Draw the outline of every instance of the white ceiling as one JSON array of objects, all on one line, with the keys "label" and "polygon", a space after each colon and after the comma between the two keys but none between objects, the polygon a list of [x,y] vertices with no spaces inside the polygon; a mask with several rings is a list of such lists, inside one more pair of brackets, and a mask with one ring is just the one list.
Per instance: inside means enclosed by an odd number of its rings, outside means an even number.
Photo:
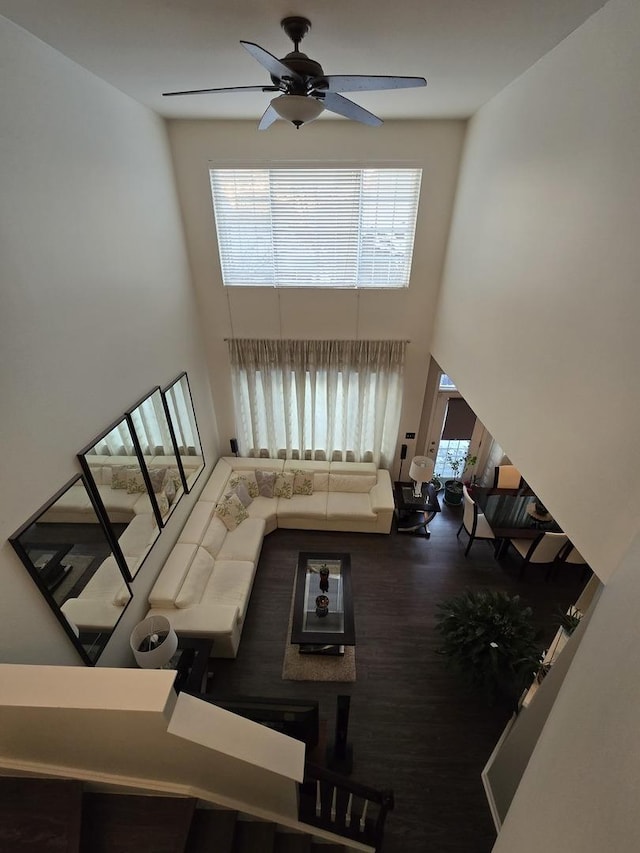
[{"label": "white ceiling", "polygon": [[300,48],[323,66],[325,74],[380,74],[426,76],[428,88],[347,95],[384,119],[447,118],[468,117],[604,5],[604,0],[392,0],[241,0],[0,0],[0,13],[116,87],[168,118],[259,118],[269,102],[270,93],[233,93],[163,98],[161,92],[197,88],[270,84],[268,73],[238,44],[240,39],[257,43],[280,58],[293,48],[279,24],[286,15],[301,15],[310,19],[313,27]]}]

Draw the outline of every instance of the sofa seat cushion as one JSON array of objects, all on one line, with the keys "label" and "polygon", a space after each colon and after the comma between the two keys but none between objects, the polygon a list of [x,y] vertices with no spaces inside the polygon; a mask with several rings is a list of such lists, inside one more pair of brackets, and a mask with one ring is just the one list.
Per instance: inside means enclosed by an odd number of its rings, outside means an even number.
[{"label": "sofa seat cushion", "polygon": [[[116,512],[121,511],[126,511],[132,518],[136,511],[134,508],[141,497],[141,493],[130,493],[125,489],[114,489],[104,486],[99,488],[100,495],[107,510]],[[147,505],[150,509],[150,504],[147,496]]]},{"label": "sofa seat cushion", "polygon": [[372,509],[369,494],[360,493],[329,492],[327,498],[327,519],[363,519],[374,520],[376,516]]},{"label": "sofa seat cushion", "polygon": [[115,606],[107,601],[89,598],[71,598],[62,604],[61,609],[66,618],[81,631],[104,632],[112,631],[122,614],[122,608]]},{"label": "sofa seat cushion", "polygon": [[239,611],[238,619],[239,623],[244,621],[252,586],[255,569],[254,563],[247,561],[230,561],[216,560],[212,573],[201,600],[201,607],[208,603],[229,605],[238,607]]},{"label": "sofa seat cushion", "polygon": [[311,495],[294,495],[289,499],[278,499],[277,514],[279,519],[305,517],[322,519],[326,519],[327,515],[327,506],[328,494],[326,491],[315,492]]},{"label": "sofa seat cushion", "polygon": [[247,518],[240,527],[228,532],[216,556],[216,561],[227,561],[231,560],[246,561],[256,564],[259,558],[265,529],[265,520],[261,518]]},{"label": "sofa seat cushion", "polygon": [[128,558],[133,557],[139,557],[146,553],[150,545],[156,538],[158,534],[158,530],[155,517],[152,513],[136,515],[130,522],[125,530],[119,538],[118,543],[124,556]]},{"label": "sofa seat cushion", "polygon": [[209,501],[199,500],[194,506],[180,534],[178,541],[182,543],[197,544],[201,544],[210,523],[215,507],[215,503]]},{"label": "sofa seat cushion", "polygon": [[227,638],[233,633],[239,619],[239,611],[237,606],[211,603],[203,604],[201,603],[185,609],[153,608],[148,611],[147,616],[161,615],[167,618],[178,635],[205,637],[211,637],[215,640],[219,637]]},{"label": "sofa seat cushion", "polygon": [[260,496],[254,499],[251,504],[247,509],[250,518],[262,519],[266,522],[276,518],[278,503],[278,498],[268,498]]}]

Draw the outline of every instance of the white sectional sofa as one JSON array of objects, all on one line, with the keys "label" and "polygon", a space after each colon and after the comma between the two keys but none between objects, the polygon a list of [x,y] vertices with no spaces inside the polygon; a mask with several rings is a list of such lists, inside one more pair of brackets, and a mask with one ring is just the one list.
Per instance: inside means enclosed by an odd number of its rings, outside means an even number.
[{"label": "white sectional sofa", "polygon": [[[211,474],[149,596],[150,610],[148,615],[160,614],[167,617],[178,634],[211,637],[214,641],[212,656],[228,658],[236,656],[264,536],[279,528],[365,532],[386,534],[390,532],[394,509],[393,493],[388,471],[376,468],[373,463],[354,463],[225,457],[220,459]],[[234,529],[228,529],[221,516],[225,495],[232,493],[238,478],[250,482],[255,493],[256,473],[260,477],[280,474],[280,496],[255,495],[242,514],[247,514]],[[309,493],[287,495],[291,481]]]}]

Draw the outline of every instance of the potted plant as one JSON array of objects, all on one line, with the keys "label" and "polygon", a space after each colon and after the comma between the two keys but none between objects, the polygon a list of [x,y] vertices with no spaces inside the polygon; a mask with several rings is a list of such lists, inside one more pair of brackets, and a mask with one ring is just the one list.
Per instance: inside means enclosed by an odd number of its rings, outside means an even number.
[{"label": "potted plant", "polygon": [[437,494],[442,490],[443,486],[442,480],[438,475],[434,475],[430,481],[430,483],[434,488]]},{"label": "potted plant", "polygon": [[436,629],[444,640],[438,652],[444,655],[454,664],[473,687],[481,690],[490,702],[500,699],[515,703],[523,691],[533,679],[540,666],[541,652],[538,643],[538,633],[532,623],[532,609],[521,604],[519,596],[509,596],[506,592],[482,590],[476,592],[467,590],[440,603],[436,617]]},{"label": "potted plant", "polygon": [[461,456],[447,451],[447,458],[448,466],[453,472],[455,478],[445,481],[445,488],[444,501],[449,505],[455,506],[460,504],[462,500],[463,486],[462,479],[467,468],[472,467],[477,463],[477,456],[467,453]]},{"label": "potted plant", "polygon": [[572,606],[565,612],[559,608],[558,613],[560,620],[561,627],[568,637],[570,636],[580,623],[582,617],[582,613]]}]

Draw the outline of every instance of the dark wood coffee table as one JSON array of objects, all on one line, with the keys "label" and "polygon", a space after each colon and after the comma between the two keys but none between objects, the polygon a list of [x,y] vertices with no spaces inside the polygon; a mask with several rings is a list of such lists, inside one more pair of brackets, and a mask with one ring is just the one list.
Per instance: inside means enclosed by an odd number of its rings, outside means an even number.
[{"label": "dark wood coffee table", "polygon": [[355,629],[351,577],[351,562],[349,553],[309,552],[300,552],[297,565],[291,643],[300,645],[300,653],[333,655],[344,654],[344,645],[355,645]]}]

